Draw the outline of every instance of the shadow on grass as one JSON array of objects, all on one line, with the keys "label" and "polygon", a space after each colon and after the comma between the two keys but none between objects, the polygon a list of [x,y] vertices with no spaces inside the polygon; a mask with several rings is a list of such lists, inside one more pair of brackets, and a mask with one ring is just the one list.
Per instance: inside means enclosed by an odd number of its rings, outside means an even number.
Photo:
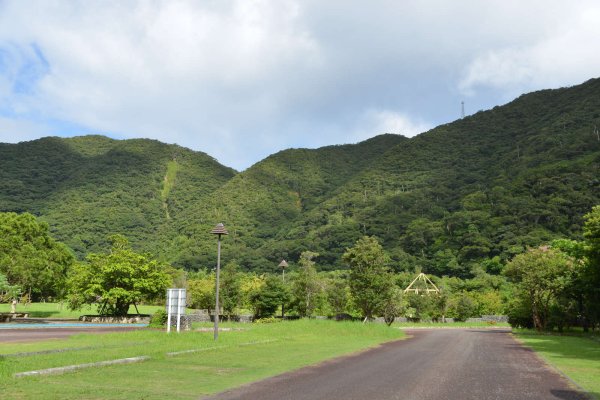
[{"label": "shadow on grass", "polygon": [[54,315],[59,314],[59,312],[57,311],[32,311],[28,313],[30,317],[35,318],[46,318],[51,317]]},{"label": "shadow on grass", "polygon": [[533,347],[536,351],[551,354],[555,357],[569,359],[582,359],[600,362],[600,343],[595,339],[583,336],[572,336],[532,332],[517,332],[517,337],[524,339],[535,339],[535,343],[525,343],[525,345]]}]

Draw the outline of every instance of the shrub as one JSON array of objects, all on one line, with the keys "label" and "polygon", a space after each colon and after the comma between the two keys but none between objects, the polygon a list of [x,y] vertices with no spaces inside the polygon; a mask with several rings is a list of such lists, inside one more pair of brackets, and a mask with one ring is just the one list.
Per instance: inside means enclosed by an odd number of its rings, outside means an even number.
[{"label": "shrub", "polygon": [[254,323],[261,324],[265,324],[281,322],[283,320],[272,317],[268,317],[266,318],[261,318],[254,320]]},{"label": "shrub", "polygon": [[168,316],[166,311],[162,309],[159,309],[151,316],[149,324],[150,327],[159,328],[161,328],[165,326],[168,320]]}]

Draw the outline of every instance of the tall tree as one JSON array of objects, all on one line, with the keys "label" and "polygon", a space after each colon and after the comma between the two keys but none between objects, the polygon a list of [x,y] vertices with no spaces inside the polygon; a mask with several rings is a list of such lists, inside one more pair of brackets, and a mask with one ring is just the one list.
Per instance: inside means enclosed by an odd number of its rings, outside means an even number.
[{"label": "tall tree", "polygon": [[349,277],[351,290],[355,304],[362,312],[363,317],[368,318],[372,318],[375,314],[383,315],[385,307],[393,293],[394,282],[387,266],[389,258],[375,237],[365,236],[357,241],[354,247],[347,249],[343,256],[343,261],[351,267],[351,271]]},{"label": "tall tree", "polygon": [[343,276],[333,276],[328,279],[326,287],[326,292],[327,300],[331,308],[336,315],[345,312],[349,302],[350,294],[347,277]]},{"label": "tall tree", "polygon": [[312,315],[317,305],[317,297],[324,290],[318,278],[313,259],[317,257],[318,253],[307,251],[301,253],[299,261],[299,269],[298,274],[294,280],[292,285],[293,305],[296,310],[301,317],[313,316]]},{"label": "tall tree", "polygon": [[583,275],[583,279],[586,290],[586,310],[589,318],[594,325],[600,323],[600,205],[596,205],[585,217],[584,232],[585,245],[584,243],[584,250],[586,258],[585,269]]},{"label": "tall tree", "polygon": [[249,297],[249,302],[253,310],[254,318],[263,318],[273,316],[280,305],[288,303],[290,299],[290,295],[287,288],[279,277],[271,275],[269,275],[265,280],[263,285],[257,290],[250,292]]},{"label": "tall tree", "polygon": [[68,270],[74,259],[68,248],[64,245],[54,240],[49,233],[48,224],[38,221],[32,214],[0,213],[0,272],[4,274],[11,285],[18,285],[35,300],[50,297],[59,297],[64,294],[65,282]]},{"label": "tall tree", "polygon": [[224,314],[231,318],[235,311],[239,306],[242,300],[241,283],[239,268],[236,263],[228,263],[221,272],[220,281],[220,296]]},{"label": "tall tree", "polygon": [[215,275],[202,271],[198,271],[189,279],[187,281],[187,287],[189,292],[190,306],[193,308],[206,310],[210,313],[213,308],[216,304],[215,299]]},{"label": "tall tree", "polygon": [[122,316],[127,315],[130,305],[139,303],[143,300],[150,300],[164,295],[166,289],[171,283],[172,279],[168,271],[170,267],[155,260],[151,260],[148,255],[138,254],[131,249],[126,238],[120,235],[111,235],[108,240],[113,244],[108,254],[89,254],[86,262],[78,263],[69,278],[69,306],[74,309],[78,309],[84,304],[99,304],[99,313],[109,315]]},{"label": "tall tree", "polygon": [[561,252],[547,247],[542,247],[535,249],[531,249],[525,253],[516,256],[509,262],[504,273],[518,285],[518,300],[520,304],[519,309],[525,310],[530,309],[533,324],[537,330],[545,329],[549,318],[551,307],[569,286],[575,271],[575,264],[572,258]]}]

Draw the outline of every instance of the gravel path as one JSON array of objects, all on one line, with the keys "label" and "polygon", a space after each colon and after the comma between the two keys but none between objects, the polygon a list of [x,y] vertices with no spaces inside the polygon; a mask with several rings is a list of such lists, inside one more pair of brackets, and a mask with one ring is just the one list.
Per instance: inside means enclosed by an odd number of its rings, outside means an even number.
[{"label": "gravel path", "polygon": [[487,330],[481,329],[441,330],[406,331],[412,338],[385,344],[377,348],[351,356],[337,359],[251,384],[208,398],[213,400],[242,399],[281,400],[285,399],[370,400],[388,399],[415,400],[447,399],[452,400],[501,400],[539,399],[584,400],[589,398],[576,390],[567,379],[546,365],[531,351],[525,348],[513,339],[508,330]]}]

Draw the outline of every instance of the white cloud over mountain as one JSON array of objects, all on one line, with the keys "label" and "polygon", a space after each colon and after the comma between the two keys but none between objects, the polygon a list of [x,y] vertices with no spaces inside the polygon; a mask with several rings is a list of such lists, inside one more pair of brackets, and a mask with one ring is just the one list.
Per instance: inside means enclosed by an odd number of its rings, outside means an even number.
[{"label": "white cloud over mountain", "polygon": [[596,44],[600,38],[599,7],[595,1],[462,1],[453,3],[441,0],[392,2],[379,0],[373,2],[297,0],[149,1],[114,2],[96,1],[40,1],[0,1],[0,141],[14,142],[42,136],[105,133],[115,138],[149,137],[205,151],[229,166],[242,169],[271,153],[286,147],[311,147],[359,140],[388,131],[410,135],[460,117],[460,101],[465,99],[470,110],[488,107],[528,90],[574,84],[598,74],[600,63]]}]

